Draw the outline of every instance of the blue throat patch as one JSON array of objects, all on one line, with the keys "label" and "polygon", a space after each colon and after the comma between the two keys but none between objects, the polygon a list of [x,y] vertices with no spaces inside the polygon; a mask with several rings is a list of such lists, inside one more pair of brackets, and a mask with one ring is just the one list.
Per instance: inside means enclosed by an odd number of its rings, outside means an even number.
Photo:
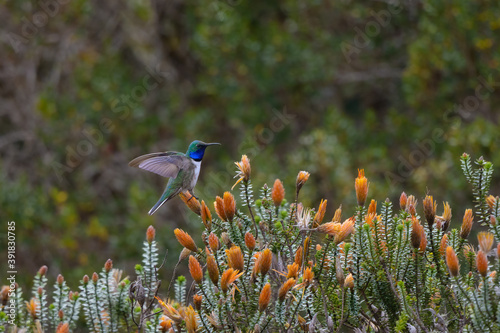
[{"label": "blue throat patch", "polygon": [[204,155],[204,152],[206,147],[204,147],[196,151],[190,153],[189,157],[196,161],[201,161]]}]

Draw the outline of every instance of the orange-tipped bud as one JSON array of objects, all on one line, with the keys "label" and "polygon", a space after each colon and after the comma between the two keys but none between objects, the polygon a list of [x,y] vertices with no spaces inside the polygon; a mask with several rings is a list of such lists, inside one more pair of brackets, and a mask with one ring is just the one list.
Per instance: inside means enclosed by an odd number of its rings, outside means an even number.
[{"label": "orange-tipped bud", "polygon": [[287,265],[288,272],[286,277],[287,279],[292,278],[297,278],[299,268],[301,268],[295,263],[294,263],[290,265]]},{"label": "orange-tipped bud", "polygon": [[224,206],[224,202],[222,198],[218,196],[217,195],[216,200],[214,203],[214,206],[216,213],[222,221],[227,221],[227,218],[225,214]]},{"label": "orange-tipped bud", "polygon": [[46,275],[48,268],[46,265],[42,265],[44,266],[41,266],[38,272],[38,275],[42,276]]},{"label": "orange-tipped bud", "polygon": [[330,222],[322,224],[316,228],[316,231],[327,234],[330,236],[335,236],[340,232],[342,224],[337,222]]},{"label": "orange-tipped bud", "polygon": [[324,218],[324,217],[326,210],[327,204],[327,200],[324,200],[322,199],[319,206],[317,213],[315,215],[313,222],[313,227],[315,227],[321,224]]},{"label": "orange-tipped bud", "polygon": [[354,218],[351,217],[342,223],[340,230],[335,236],[334,241],[337,245],[338,244],[344,241],[354,230],[354,226],[355,222]]},{"label": "orange-tipped bud", "polygon": [[39,311],[38,307],[40,306],[35,298],[32,298],[29,302],[25,302],[28,313],[30,314],[33,319],[35,319],[37,318],[37,314]]},{"label": "orange-tipped bud", "polygon": [[229,290],[229,286],[237,279],[243,274],[238,272],[231,268],[230,268],[223,272],[223,273],[221,277],[220,283],[222,291],[225,293]]},{"label": "orange-tipped bud", "polygon": [[264,312],[267,307],[270,301],[271,297],[271,287],[270,283],[267,283],[263,288],[261,291],[259,298],[259,312]]},{"label": "orange-tipped bud", "polygon": [[162,315],[160,319],[160,328],[162,333],[166,333],[167,332],[171,329],[173,322],[173,321],[166,316],[164,315]]},{"label": "orange-tipped bud", "polygon": [[500,258],[500,243],[498,243],[497,246],[497,258]]},{"label": "orange-tipped bud", "polygon": [[478,252],[476,258],[476,266],[479,273],[484,277],[486,277],[488,268],[488,260],[486,254],[481,250],[479,251]]},{"label": "orange-tipped bud", "polygon": [[472,228],[473,222],[473,218],[472,209],[466,209],[465,213],[464,214],[463,221],[460,232],[460,237],[463,239],[467,239],[468,236]]},{"label": "orange-tipped bud", "polygon": [[92,275],[92,282],[95,284],[97,284],[99,278],[97,273],[95,271]]},{"label": "orange-tipped bud", "polygon": [[342,217],[342,206],[341,204],[337,210],[336,210],[333,219],[332,217],[332,222],[340,222]]},{"label": "orange-tipped bud", "polygon": [[197,284],[201,284],[203,280],[203,273],[201,265],[195,257],[191,255],[190,257],[189,255],[189,263],[188,265],[190,273],[193,279]]},{"label": "orange-tipped bud", "polygon": [[232,268],[239,271],[243,271],[244,269],[244,258],[240,247],[236,246],[234,246],[227,250],[226,249],[226,253],[228,261],[228,265]]},{"label": "orange-tipped bud", "polygon": [[197,252],[197,247],[194,241],[189,234],[178,228],[177,227],[174,231],[175,236],[180,244],[184,247],[194,252]]},{"label": "orange-tipped bud", "polygon": [[256,243],[254,236],[249,232],[248,231],[245,235],[245,244],[247,248],[251,251],[252,251],[255,249]]},{"label": "orange-tipped bud", "polygon": [[353,276],[351,273],[345,278],[344,287],[345,288],[353,289],[354,287],[354,281]]},{"label": "orange-tipped bud", "polygon": [[369,186],[367,178],[365,176],[364,169],[358,169],[358,176],[355,180],[355,185],[356,195],[357,201],[359,206],[364,206],[367,197],[368,191]]},{"label": "orange-tipped bud", "polygon": [[64,281],[64,277],[60,274],[58,274],[56,281],[58,285],[62,285]]},{"label": "orange-tipped bud", "polygon": [[147,242],[151,244],[154,240],[155,236],[155,228],[151,225],[147,228],[146,237]]},{"label": "orange-tipped bud", "polygon": [[69,323],[64,323],[60,322],[56,329],[56,333],[68,333],[69,331]]},{"label": "orange-tipped bud", "polygon": [[193,303],[196,310],[199,311],[201,310],[202,300],[203,299],[202,295],[195,294],[193,297]]},{"label": "orange-tipped bud", "polygon": [[272,262],[272,253],[270,249],[265,249],[261,254],[258,259],[257,264],[257,272],[263,275],[267,274],[267,273],[270,269]]},{"label": "orange-tipped bud", "polygon": [[494,215],[490,215],[490,224],[494,227],[496,226],[497,222],[497,220],[495,216]]},{"label": "orange-tipped bud", "polygon": [[83,280],[82,278],[82,282],[84,285],[89,283],[89,277],[88,275],[84,275]]},{"label": "orange-tipped bud", "polygon": [[223,196],[223,204],[225,215],[228,221],[231,222],[233,221],[236,211],[236,203],[234,197],[231,193],[226,191]]},{"label": "orange-tipped bud", "polygon": [[106,272],[110,272],[113,267],[113,264],[111,259],[108,259],[105,263],[104,268]]},{"label": "orange-tipped bud", "polygon": [[488,195],[490,196],[487,196],[485,200],[488,205],[490,209],[494,209],[495,205],[496,207],[497,198],[496,198],[492,195]]},{"label": "orange-tipped bud", "polygon": [[217,284],[219,280],[219,272],[217,264],[213,255],[208,255],[206,261],[207,265],[207,269],[210,280],[212,281],[214,285],[218,285]]},{"label": "orange-tipped bud", "polygon": [[407,196],[405,192],[402,192],[400,198],[399,202],[401,210],[406,210],[407,202],[408,197]]},{"label": "orange-tipped bud", "polygon": [[286,296],[289,291],[295,284],[296,280],[293,278],[289,278],[280,288],[278,294],[278,298],[280,302],[283,302],[285,300]]},{"label": "orange-tipped bud", "polygon": [[300,171],[298,174],[296,181],[296,189],[297,193],[299,192],[302,187],[308,179],[310,175],[309,172],[304,171]]},{"label": "orange-tipped bud", "polygon": [[271,197],[275,206],[279,207],[284,199],[285,195],[285,190],[282,182],[278,179],[276,179],[273,186],[271,193]]},{"label": "orange-tipped bud", "polygon": [[406,211],[413,216],[414,215],[416,215],[416,209],[418,201],[417,200],[413,195],[410,195],[407,199]]},{"label": "orange-tipped bud", "polygon": [[422,227],[416,217],[412,216],[412,223],[411,242],[412,246],[414,249],[418,249],[420,247],[422,235],[423,233],[423,225]]},{"label": "orange-tipped bud", "polygon": [[179,195],[181,199],[189,209],[193,211],[196,215],[201,215],[201,205],[197,198],[187,191],[183,192],[182,191]]},{"label": "orange-tipped bud", "polygon": [[459,264],[457,256],[454,250],[450,245],[446,249],[446,262],[451,275],[451,276],[455,277],[458,276],[459,270]]},{"label": "orange-tipped bud", "polygon": [[202,221],[206,228],[210,231],[212,222],[212,218],[211,213],[208,207],[202,199],[201,206],[201,215]]},{"label": "orange-tipped bud", "polygon": [[220,247],[220,243],[218,238],[214,233],[210,233],[208,240],[210,248],[213,252],[217,252]]},{"label": "orange-tipped bud", "polygon": [[239,162],[235,162],[235,165],[236,163],[238,169],[237,174],[239,178],[235,184],[233,185],[232,189],[240,182],[243,180],[244,183],[248,183],[250,179],[251,173],[251,168],[250,161],[247,156],[248,155],[242,155],[241,161]]},{"label": "orange-tipped bud", "polygon": [[428,225],[432,226],[434,224],[437,206],[436,202],[434,201],[432,196],[428,195],[427,194],[423,201],[423,203],[424,215],[428,224]]},{"label": "orange-tipped bud", "polygon": [[312,282],[314,278],[314,274],[311,267],[307,267],[304,271],[301,284],[306,287],[310,285]]},{"label": "orange-tipped bud", "polygon": [[424,230],[423,225],[421,228],[422,231],[421,236],[421,243],[420,241],[419,251],[422,253],[424,253],[426,249],[427,243],[427,238],[425,233]]},{"label": "orange-tipped bud", "polygon": [[184,259],[188,258],[189,254],[190,255],[192,251],[186,248],[183,248],[183,249],[180,254],[179,257],[179,262],[184,260]]},{"label": "orange-tipped bud", "polygon": [[198,326],[197,322],[196,313],[192,306],[188,306],[190,307],[187,307],[185,312],[184,319],[186,326],[187,333],[196,333],[198,329],[197,324]]},{"label": "orange-tipped bud", "polygon": [[484,252],[487,253],[490,251],[493,245],[494,239],[494,235],[490,232],[479,232],[477,236],[480,249]]},{"label": "orange-tipped bud", "polygon": [[448,245],[448,235],[446,234],[444,234],[440,242],[440,246],[439,251],[442,257],[445,254],[446,248]]},{"label": "orange-tipped bud", "polygon": [[369,215],[376,214],[377,204],[377,202],[373,199],[372,199],[369,206],[367,211],[367,215]]},{"label": "orange-tipped bud", "polygon": [[297,250],[295,254],[294,262],[300,267],[302,266],[303,258],[303,249],[301,245]]}]

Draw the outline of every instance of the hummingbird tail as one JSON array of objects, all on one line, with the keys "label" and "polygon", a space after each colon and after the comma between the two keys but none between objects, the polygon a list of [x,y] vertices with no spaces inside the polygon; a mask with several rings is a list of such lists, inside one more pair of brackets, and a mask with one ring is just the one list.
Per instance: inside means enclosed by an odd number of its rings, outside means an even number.
[{"label": "hummingbird tail", "polygon": [[174,197],[180,193],[180,190],[169,195],[164,193],[160,199],[158,201],[150,210],[148,213],[149,215],[153,215],[162,205],[170,199]]}]

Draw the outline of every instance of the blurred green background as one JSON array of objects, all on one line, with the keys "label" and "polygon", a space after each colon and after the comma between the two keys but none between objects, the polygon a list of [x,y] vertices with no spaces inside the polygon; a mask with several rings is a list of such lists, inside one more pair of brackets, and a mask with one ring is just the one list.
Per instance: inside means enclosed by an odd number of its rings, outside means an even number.
[{"label": "blurred green background", "polygon": [[[16,221],[18,282],[26,283],[41,265],[48,264],[51,277],[63,272],[74,289],[82,276],[100,270],[108,257],[130,275],[139,257],[147,225],[155,225],[161,252],[169,249],[168,264],[160,275],[167,280],[180,251],[171,231],[178,226],[195,234],[200,233],[200,220],[176,198],[151,217],[146,214],[162,193],[165,181],[158,176],[128,167],[128,161],[144,153],[167,150],[184,151],[193,139],[222,143],[221,147],[208,148],[196,193],[209,203],[234,183],[235,162],[245,153],[251,158],[253,183],[258,188],[280,176],[290,196],[298,170],[311,171],[311,178],[301,193],[304,203],[316,207],[322,197],[328,199],[327,219],[341,203],[346,217],[354,210],[354,181],[358,168],[364,168],[370,183],[369,197],[397,200],[402,190],[421,198],[429,191],[440,204],[444,199],[452,204],[454,226],[459,225],[465,208],[471,207],[470,190],[459,168],[459,155],[465,151],[475,158],[482,156],[500,166],[499,142],[500,62],[500,1],[489,1],[309,1],[256,2],[243,0],[175,1],[155,0],[87,1],[44,0],[40,2],[8,1],[0,12],[3,42],[0,51],[0,220],[4,226],[10,219]],[[498,171],[491,190],[499,195]],[[5,225],[0,243],[7,242]],[[6,259],[6,247],[2,243],[1,256]]]}]

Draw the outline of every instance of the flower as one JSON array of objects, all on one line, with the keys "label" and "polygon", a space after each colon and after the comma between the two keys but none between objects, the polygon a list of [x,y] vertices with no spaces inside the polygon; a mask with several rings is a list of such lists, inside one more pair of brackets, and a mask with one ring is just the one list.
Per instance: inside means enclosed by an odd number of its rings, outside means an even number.
[{"label": "flower", "polygon": [[497,201],[497,197],[496,199],[493,195],[490,195],[485,198],[486,202],[488,205],[490,209],[494,209],[495,206]]},{"label": "flower", "polygon": [[173,321],[168,318],[167,316],[163,315],[162,315],[160,319],[160,324],[161,332],[168,332],[168,331],[172,326]]},{"label": "flower", "polygon": [[340,230],[335,236],[334,241],[337,245],[343,241],[354,231],[354,227],[355,221],[353,217],[351,217],[342,223]]},{"label": "flower", "polygon": [[270,249],[265,249],[258,258],[256,262],[257,268],[257,272],[263,275],[267,274],[267,273],[270,269],[272,262],[272,253]]},{"label": "flower", "polygon": [[484,252],[487,253],[490,251],[493,245],[494,239],[494,235],[490,232],[479,232],[477,236],[480,249]]},{"label": "flower", "polygon": [[486,277],[488,268],[488,260],[486,254],[481,250],[479,251],[478,252],[476,258],[476,266],[479,273],[484,277]]},{"label": "flower", "polygon": [[341,204],[337,210],[336,210],[333,219],[332,217],[332,222],[340,222],[341,220],[342,210],[342,206]]},{"label": "flower", "polygon": [[373,215],[371,214],[375,215],[376,214],[377,204],[377,203],[373,198],[370,203],[367,211],[367,215]]},{"label": "flower", "polygon": [[314,276],[314,274],[311,267],[307,267],[304,271],[302,278],[302,283],[294,287],[299,289],[302,288],[306,288],[312,283]]},{"label": "flower", "polygon": [[412,215],[416,215],[416,209],[418,201],[413,195],[410,195],[407,199],[406,211],[410,214]]},{"label": "flower", "polygon": [[278,298],[280,302],[283,302],[285,299],[288,292],[295,284],[296,280],[293,278],[289,278],[280,288],[278,294]]},{"label": "flower", "polygon": [[29,302],[25,302],[28,313],[30,314],[33,319],[37,319],[37,314],[39,310],[39,305],[36,299],[34,298],[32,298]]},{"label": "flower", "polygon": [[160,305],[162,306],[164,314],[174,322],[174,323],[179,324],[181,323],[183,319],[181,315],[170,303],[166,303],[159,298],[155,296],[155,297]]},{"label": "flower", "polygon": [[366,177],[365,176],[364,169],[358,169],[358,176],[355,180],[355,186],[357,202],[359,206],[364,206],[367,197],[368,189],[369,185]]},{"label": "flower", "polygon": [[271,295],[271,287],[270,283],[267,283],[262,289],[259,298],[259,312],[264,312],[267,307],[270,301]]},{"label": "flower", "polygon": [[233,221],[236,210],[236,203],[234,197],[231,193],[226,191],[223,196],[223,203],[224,211],[227,221],[231,222]]},{"label": "flower", "polygon": [[247,248],[251,251],[253,251],[256,245],[256,242],[254,236],[250,232],[246,232],[245,237],[245,244]]},{"label": "flower", "polygon": [[211,213],[208,207],[202,199],[201,206],[201,215],[202,221],[206,228],[210,231],[211,227],[212,218]]},{"label": "flower", "polygon": [[411,241],[412,247],[417,250],[420,246],[421,241],[423,232],[423,226],[421,226],[416,217],[412,216],[412,224]]},{"label": "flower", "polygon": [[219,280],[219,272],[217,264],[213,255],[208,255],[206,261],[208,274],[210,279],[214,285],[218,285],[217,284]]},{"label": "flower", "polygon": [[310,173],[305,171],[300,171],[297,176],[296,183],[296,193],[298,194],[300,190],[305,183],[308,179],[310,175]]},{"label": "flower", "polygon": [[278,207],[280,206],[285,196],[285,190],[282,182],[278,179],[276,179],[273,186],[271,193],[271,197],[275,206]]},{"label": "flower", "polygon": [[184,191],[186,192],[181,192],[179,195],[181,199],[186,205],[188,208],[198,215],[201,215],[201,207],[200,203],[197,198],[188,191]]},{"label": "flower", "polygon": [[316,230],[318,232],[327,234],[330,236],[335,236],[340,232],[342,224],[337,222],[328,222],[317,227]]},{"label": "flower", "polygon": [[460,232],[460,237],[463,239],[467,239],[468,236],[472,228],[473,222],[473,220],[472,209],[466,209],[465,214],[464,212],[463,220]]},{"label": "flower", "polygon": [[235,165],[236,163],[238,169],[236,177],[240,177],[239,178],[233,186],[232,189],[240,182],[243,180],[244,183],[248,183],[249,179],[250,181],[251,169],[250,161],[247,156],[248,155],[242,155],[241,161],[239,162],[235,162]]},{"label": "flower", "polygon": [[221,277],[220,283],[222,291],[226,294],[228,290],[230,285],[236,281],[243,273],[238,273],[240,272],[231,268],[230,268],[223,272],[223,273]]},{"label": "flower", "polygon": [[177,227],[174,231],[175,236],[180,244],[184,247],[194,252],[197,252],[197,247],[194,241],[189,234],[178,228]]},{"label": "flower", "polygon": [[220,245],[219,239],[218,238],[214,233],[210,233],[208,239],[209,246],[212,251],[215,252],[219,249]]},{"label": "flower", "polygon": [[305,229],[309,228],[309,226],[311,219],[311,209],[309,208],[305,208],[305,210],[301,204],[299,204],[297,208],[297,226],[301,229]]},{"label": "flower", "polygon": [[201,284],[203,280],[203,273],[202,268],[200,264],[196,258],[190,254],[189,259],[189,263],[188,265],[190,273],[193,279],[197,284]]},{"label": "flower", "polygon": [[423,201],[423,203],[424,215],[429,226],[431,226],[434,224],[436,212],[437,205],[432,196],[428,195],[427,194]]},{"label": "flower", "polygon": [[184,319],[186,325],[186,329],[188,333],[195,333],[197,330],[197,324],[196,313],[192,306],[190,306],[186,308]]},{"label": "flower", "polygon": [[448,235],[446,234],[444,234],[440,242],[439,254],[443,255],[445,254],[446,248],[448,244]]},{"label": "flower", "polygon": [[443,202],[444,211],[442,216],[437,216],[435,217],[435,221],[436,225],[440,225],[442,230],[445,231],[447,230],[450,224],[452,215],[450,206],[448,202]]},{"label": "flower", "polygon": [[353,289],[354,287],[354,281],[352,273],[351,273],[345,278],[344,287],[344,288],[348,288]]},{"label": "flower", "polygon": [[202,301],[203,298],[202,295],[195,294],[194,296],[193,294],[193,303],[195,307],[195,309],[199,311],[201,309]]},{"label": "flower", "polygon": [[60,322],[56,329],[56,333],[68,333],[69,331],[69,323],[64,323]]},{"label": "flower", "polygon": [[216,196],[216,201],[214,202],[214,206],[216,213],[222,221],[227,221],[227,218],[225,214],[224,207],[224,203],[222,198],[218,196]]},{"label": "flower", "polygon": [[302,266],[303,254],[303,249],[301,245],[297,250],[295,254],[294,263],[295,263],[300,267]]},{"label": "flower", "polygon": [[405,192],[402,192],[400,198],[399,202],[401,210],[405,211],[404,210],[406,209],[407,201],[408,198]]},{"label": "flower", "polygon": [[450,272],[450,275],[454,277],[458,276],[459,270],[459,266],[458,259],[455,253],[455,252],[451,246],[446,247],[446,262]]},{"label": "flower", "polygon": [[154,241],[155,235],[155,229],[151,224],[147,229],[146,235],[146,239],[149,244],[150,244]]},{"label": "flower", "polygon": [[287,270],[288,272],[286,276],[287,279],[292,278],[297,278],[299,267],[300,266],[296,263],[294,263],[290,265],[287,265]]},{"label": "flower", "polygon": [[324,200],[322,199],[319,206],[317,213],[315,215],[313,222],[313,227],[320,225],[324,218],[324,217],[326,210],[327,204],[327,200]]},{"label": "flower", "polygon": [[243,271],[244,269],[244,258],[240,247],[236,246],[232,246],[230,249],[226,250],[226,253],[228,261],[228,265],[232,268],[239,271]]}]

